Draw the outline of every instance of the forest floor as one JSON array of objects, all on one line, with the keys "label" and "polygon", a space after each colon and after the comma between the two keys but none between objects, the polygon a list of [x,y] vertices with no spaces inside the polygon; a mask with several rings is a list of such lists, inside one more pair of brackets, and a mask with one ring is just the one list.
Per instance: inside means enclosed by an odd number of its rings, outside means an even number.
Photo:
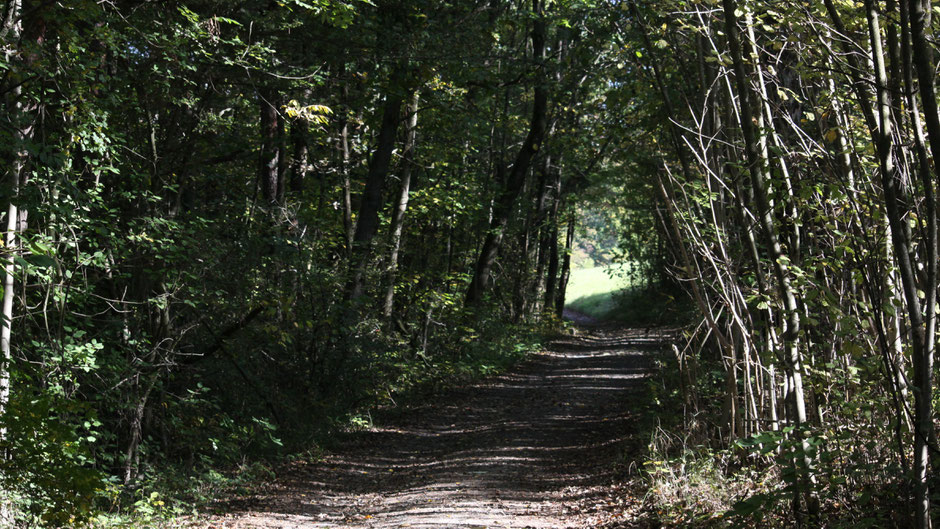
[{"label": "forest floor", "polygon": [[636,476],[634,459],[641,457],[637,405],[647,394],[644,380],[652,364],[651,351],[661,346],[662,338],[655,330],[579,327],[577,335],[559,338],[545,351],[531,356],[510,372],[435,396],[432,400],[379,414],[372,428],[344,434],[336,449],[317,462],[296,462],[278,471],[278,478],[246,497],[232,498],[217,506],[220,513],[201,526],[213,528],[309,528],[330,527],[355,529],[422,528],[646,528],[652,523],[643,520],[642,483]]}]

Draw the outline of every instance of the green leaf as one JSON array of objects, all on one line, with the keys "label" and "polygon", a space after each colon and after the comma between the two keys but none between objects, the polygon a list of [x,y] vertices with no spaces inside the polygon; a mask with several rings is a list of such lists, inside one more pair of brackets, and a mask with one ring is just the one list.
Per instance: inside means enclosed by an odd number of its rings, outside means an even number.
[{"label": "green leaf", "polygon": [[26,256],[25,260],[32,265],[39,268],[50,268],[55,267],[56,263],[55,259],[46,255],[36,254]]},{"label": "green leaf", "polygon": [[731,511],[734,515],[743,516],[753,516],[761,510],[768,501],[768,495],[764,494],[758,494],[735,503]]}]

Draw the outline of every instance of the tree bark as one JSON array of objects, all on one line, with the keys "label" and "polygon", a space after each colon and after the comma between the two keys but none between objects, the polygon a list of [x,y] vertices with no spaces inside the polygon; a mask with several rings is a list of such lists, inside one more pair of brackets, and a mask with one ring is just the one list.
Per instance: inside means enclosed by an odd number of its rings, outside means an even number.
[{"label": "tree bark", "polygon": [[[7,175],[7,183],[9,187],[9,200],[2,258],[3,279],[2,318],[0,322],[0,418],[7,412],[11,394],[12,331],[13,326],[16,259],[20,251],[19,237],[26,225],[27,210],[18,206],[21,190],[27,179],[27,167],[30,161],[29,144],[33,141],[35,125],[41,113],[41,106],[24,93],[23,84],[18,84],[11,90],[15,101],[11,118],[14,127],[12,132],[13,148],[13,163]],[[5,58],[8,64],[13,63],[15,72],[19,61],[24,72],[28,72],[31,64],[37,60],[36,50],[22,48],[22,44],[42,46],[45,39],[44,9],[33,5],[27,14],[23,8],[21,0],[11,0],[7,6],[7,16],[2,29],[7,41],[13,43],[6,48]],[[12,524],[13,513],[8,498],[0,498],[0,524]],[[7,444],[8,431],[5,426],[0,426],[0,443]],[[0,455],[4,460],[10,456],[5,449]]]},{"label": "tree bark", "polygon": [[[35,126],[41,111],[39,104],[33,101],[28,94],[24,94],[24,85],[18,83],[12,90],[15,101],[11,118],[13,125],[13,164],[7,175],[9,190],[9,201],[7,208],[6,231],[4,235],[2,317],[0,324],[0,417],[6,412],[11,393],[12,329],[13,325],[16,264],[15,260],[20,251],[19,237],[26,225],[27,209],[19,206],[20,192],[27,179],[27,166],[30,161],[29,144],[33,141]],[[7,7],[8,11],[3,30],[8,40],[14,44],[7,49],[6,58],[8,63],[22,62],[25,72],[38,58],[36,50],[21,47],[22,41],[39,47],[45,42],[45,26],[43,7],[32,7],[27,14],[23,8],[21,0],[12,0]],[[0,523],[8,513],[5,500],[0,506]],[[7,428],[0,426],[0,441],[6,441]]]},{"label": "tree bark", "polygon": [[558,282],[559,262],[559,248],[558,244],[559,232],[556,219],[552,224],[549,230],[549,254],[548,269],[545,282],[545,291],[543,307],[543,313],[547,315],[555,312]]},{"label": "tree bark", "polygon": [[559,269],[558,241],[559,235],[558,218],[562,200],[561,185],[562,185],[561,168],[560,166],[555,178],[554,195],[554,201],[550,213],[549,223],[547,229],[547,237],[548,269],[543,281],[545,291],[542,312],[546,314],[554,312],[558,285],[557,280]]},{"label": "tree bark", "polygon": [[[340,156],[339,164],[342,183],[342,217],[344,232],[344,240],[347,260],[351,260],[353,241],[355,230],[352,217],[352,209],[351,184],[349,171],[350,158],[348,108],[349,90],[348,81],[343,78],[342,95],[342,107],[340,113],[339,132],[337,149]],[[344,76],[346,69],[344,62],[339,69],[339,76]]]}]

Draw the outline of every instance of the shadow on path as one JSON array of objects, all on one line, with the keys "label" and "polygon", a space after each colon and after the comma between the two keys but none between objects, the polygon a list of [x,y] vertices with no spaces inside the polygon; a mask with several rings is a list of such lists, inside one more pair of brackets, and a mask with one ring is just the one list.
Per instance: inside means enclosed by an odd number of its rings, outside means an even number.
[{"label": "shadow on path", "polygon": [[536,354],[511,372],[468,387],[453,390],[391,418],[388,424],[347,435],[342,447],[316,464],[295,464],[273,485],[262,493],[221,506],[230,515],[214,520],[211,527],[313,528],[318,527],[371,528],[541,528],[596,527],[617,512],[610,504],[613,463],[621,457],[622,442],[631,432],[631,416],[625,400],[644,389],[643,380],[651,362],[642,350],[662,344],[662,336],[642,330],[593,330],[582,336],[559,339],[545,352]]}]

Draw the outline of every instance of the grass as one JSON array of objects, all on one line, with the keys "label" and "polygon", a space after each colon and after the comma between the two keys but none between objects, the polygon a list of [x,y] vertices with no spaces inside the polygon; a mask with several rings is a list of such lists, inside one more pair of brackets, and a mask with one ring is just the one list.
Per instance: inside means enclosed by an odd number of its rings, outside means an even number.
[{"label": "grass", "polygon": [[577,269],[573,270],[568,284],[566,308],[589,316],[600,321],[613,321],[632,326],[643,326],[672,324],[686,320],[691,304],[676,301],[684,299],[684,294],[673,285],[648,285],[644,280],[630,277],[631,264],[616,265]]},{"label": "grass", "polygon": [[569,301],[565,304],[568,308],[600,320],[608,319],[618,309],[620,304],[616,295],[631,285],[626,273],[629,269],[629,265],[613,265],[572,270],[567,288],[566,297]]}]

